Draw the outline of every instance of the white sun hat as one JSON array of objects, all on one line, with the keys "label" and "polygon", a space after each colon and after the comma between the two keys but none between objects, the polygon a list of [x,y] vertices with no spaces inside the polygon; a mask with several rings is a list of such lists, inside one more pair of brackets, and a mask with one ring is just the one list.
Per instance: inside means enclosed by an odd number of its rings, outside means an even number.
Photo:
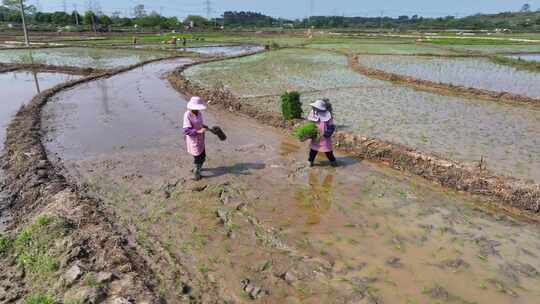
[{"label": "white sun hat", "polygon": [[327,106],[325,101],[321,100],[318,100],[313,103],[309,104],[313,107],[319,110],[323,111],[327,111]]},{"label": "white sun hat", "polygon": [[207,108],[203,101],[201,97],[195,96],[193,96],[190,100],[187,105],[187,108],[190,110],[204,110]]},{"label": "white sun hat", "polygon": [[310,105],[314,108],[318,110],[319,111],[315,111],[313,110],[309,113],[308,118],[308,120],[315,122],[322,121],[322,122],[326,122],[332,119],[332,114],[328,111],[327,106],[325,101],[321,100],[318,100],[311,104]]}]

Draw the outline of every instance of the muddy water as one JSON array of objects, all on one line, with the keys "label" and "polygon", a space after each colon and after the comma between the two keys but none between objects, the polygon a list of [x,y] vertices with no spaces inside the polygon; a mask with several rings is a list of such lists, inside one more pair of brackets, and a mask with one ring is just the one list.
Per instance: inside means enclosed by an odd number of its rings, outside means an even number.
[{"label": "muddy water", "polygon": [[[249,297],[258,287],[267,292],[256,303],[438,303],[535,303],[540,296],[540,227],[491,209],[471,197],[443,190],[416,178],[343,156],[339,158],[342,168],[330,169],[322,159],[322,165],[309,170],[304,164],[307,151],[304,145],[270,128],[261,126],[250,119],[210,109],[205,115],[208,125],[221,125],[230,137],[226,143],[208,135],[208,161],[202,183],[189,182],[192,157],[185,155],[179,122],[186,101],[160,79],[161,73],[182,61],[152,65],[99,82],[79,87],[58,95],[55,102],[49,104],[44,114],[44,126],[48,131],[47,150],[63,159],[68,174],[82,183],[86,183],[115,210],[124,225],[131,227],[136,239],[156,260],[156,264],[168,262],[159,274],[160,292],[171,302],[181,302],[180,282],[199,282],[191,288],[204,290],[207,297],[217,294],[219,298],[239,303],[250,302]],[[246,288],[240,282],[248,278],[252,287]]]},{"label": "muddy water", "polygon": [[[35,73],[27,71],[19,71],[0,74],[0,91],[2,95],[2,101],[0,104],[0,150],[3,150],[5,138],[5,131],[11,119],[16,113],[22,105],[30,101],[34,95],[38,94],[41,90],[45,90],[63,82],[77,78],[77,76],[68,75],[56,73]],[[0,191],[0,231],[3,230],[1,213],[2,209],[2,199],[3,197]],[[0,188],[3,188],[3,174],[0,169]]]},{"label": "muddy water", "polygon": [[429,57],[401,56],[362,55],[358,57],[361,64],[374,68],[392,73],[409,76],[425,80],[481,89],[499,92],[507,92],[535,98],[540,98],[540,74],[532,72],[519,70],[509,66],[496,64],[485,58],[451,58]]},{"label": "muddy water", "polygon": [[161,52],[155,53],[124,49],[77,48],[75,47],[58,48],[27,50],[4,50],[0,51],[0,63],[35,63],[62,66],[74,66],[84,68],[98,68],[102,69],[109,68],[114,68],[133,65],[137,63],[154,59],[167,57],[169,54]]}]

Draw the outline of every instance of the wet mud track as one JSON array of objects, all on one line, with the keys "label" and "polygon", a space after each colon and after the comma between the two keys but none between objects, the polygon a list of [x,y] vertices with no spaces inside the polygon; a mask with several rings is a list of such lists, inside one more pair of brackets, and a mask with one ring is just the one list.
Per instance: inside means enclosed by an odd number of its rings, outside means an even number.
[{"label": "wet mud track", "polygon": [[[2,102],[0,105],[0,150],[4,150],[5,131],[10,121],[20,107],[31,100],[33,96],[38,94],[40,90],[45,90],[58,84],[78,77],[59,73],[40,73],[25,71],[16,71],[12,72],[0,73],[0,91],[5,92],[9,92],[9,94],[3,94]],[[4,174],[0,168],[0,232],[2,232],[7,219],[3,213],[3,209],[7,207],[7,197],[3,190],[5,186],[4,183]]]},{"label": "wet mud track", "polygon": [[485,206],[473,197],[446,191],[423,180],[341,155],[342,168],[330,169],[325,163],[312,169],[305,168],[306,147],[272,128],[262,126],[251,119],[210,109],[205,116],[208,125],[221,125],[230,139],[225,143],[208,134],[208,161],[202,182],[190,182],[191,157],[185,154],[180,124],[186,101],[162,79],[163,74],[188,61],[172,60],[153,64],[106,79],[85,84],[59,94],[46,107],[43,113],[43,128],[47,133],[46,144],[50,158],[63,165],[67,175],[93,194],[101,198],[130,232],[145,256],[152,261],[163,297],[171,303],[189,301],[239,303],[253,301],[263,303],[426,303],[434,301],[454,303],[535,303],[540,297],[540,252],[539,227]]}]

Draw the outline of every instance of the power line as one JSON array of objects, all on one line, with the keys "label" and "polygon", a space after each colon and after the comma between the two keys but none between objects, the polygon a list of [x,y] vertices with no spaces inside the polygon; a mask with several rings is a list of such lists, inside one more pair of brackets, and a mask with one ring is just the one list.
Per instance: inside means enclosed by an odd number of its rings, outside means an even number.
[{"label": "power line", "polygon": [[66,0],[63,0],[62,5],[63,5],[63,9],[64,13],[67,13],[67,4]]}]

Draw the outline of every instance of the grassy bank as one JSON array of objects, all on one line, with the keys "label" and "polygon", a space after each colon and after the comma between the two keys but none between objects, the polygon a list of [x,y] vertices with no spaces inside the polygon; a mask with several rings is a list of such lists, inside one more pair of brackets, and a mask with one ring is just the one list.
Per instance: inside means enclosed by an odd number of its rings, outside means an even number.
[{"label": "grassy bank", "polygon": [[495,63],[505,65],[511,66],[518,69],[523,70],[534,72],[540,72],[540,62],[534,61],[523,60],[518,58],[519,59],[516,59],[504,56],[489,56],[490,60]]}]

